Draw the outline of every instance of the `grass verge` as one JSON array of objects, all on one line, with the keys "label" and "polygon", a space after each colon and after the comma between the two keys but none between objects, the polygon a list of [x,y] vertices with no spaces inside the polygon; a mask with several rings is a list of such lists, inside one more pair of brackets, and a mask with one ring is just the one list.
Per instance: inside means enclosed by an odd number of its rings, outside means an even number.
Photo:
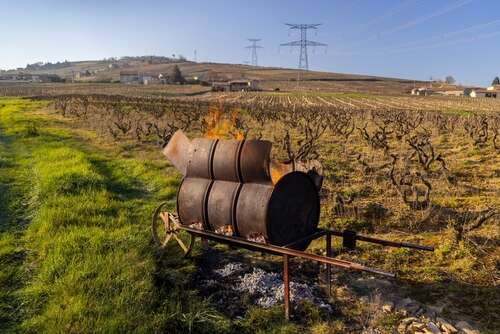
[{"label": "grass verge", "polygon": [[[129,159],[109,159],[103,154],[72,138],[72,134],[44,117],[33,113],[41,104],[17,99],[3,99],[0,114],[0,125],[2,129],[2,171],[0,180],[3,188],[11,188],[11,184],[22,183],[22,195],[2,190],[2,218],[0,244],[0,259],[2,263],[0,282],[2,289],[0,303],[2,330],[13,332],[65,332],[78,333],[101,332],[213,332],[214,328],[228,328],[227,321],[186,288],[186,280],[178,279],[181,272],[188,276],[192,269],[190,264],[175,257],[164,259],[156,255],[150,243],[148,221],[153,206],[161,199],[172,199],[175,194],[176,178],[160,172],[159,166],[152,172],[144,161]],[[30,221],[26,228],[19,224],[13,209],[4,210],[19,202],[28,203],[20,216]],[[168,277],[177,277],[174,284],[168,285]],[[9,155],[4,147],[9,142]]]}]

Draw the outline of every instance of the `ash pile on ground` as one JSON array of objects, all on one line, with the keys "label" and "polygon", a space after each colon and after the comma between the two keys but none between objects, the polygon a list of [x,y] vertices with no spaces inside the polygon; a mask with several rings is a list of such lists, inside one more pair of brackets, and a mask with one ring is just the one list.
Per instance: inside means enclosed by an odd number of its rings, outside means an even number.
[{"label": "ash pile on ground", "polygon": [[[380,319],[391,317],[395,320],[393,333],[478,334],[479,332],[465,315],[457,315],[452,319],[447,318],[444,313],[448,307],[447,301],[436,301],[432,304],[425,304],[409,297],[403,283],[359,273],[348,273],[341,269],[332,268],[333,296],[329,299],[324,288],[322,290],[319,282],[320,266],[310,263],[297,261],[290,264],[290,287],[292,314],[300,301],[307,300],[325,310],[325,315],[339,319],[347,323],[346,332],[367,333],[378,333],[385,332],[378,329]],[[203,296],[210,299],[212,304],[221,312],[233,318],[243,317],[250,306],[270,307],[283,304],[282,263],[258,260],[243,256],[235,252],[222,253],[212,249],[202,257],[196,258],[198,270],[193,282]],[[360,315],[352,314],[352,309],[362,310]],[[328,301],[335,300],[335,305]]]},{"label": "ash pile on ground", "polygon": [[[282,275],[274,270],[265,270],[254,265],[233,260],[233,261],[223,264],[219,263],[215,268],[206,267],[199,272],[199,282],[206,295],[211,299],[213,303],[217,304],[219,309],[232,316],[240,316],[244,314],[249,305],[254,305],[266,308],[272,307],[276,305],[282,305],[284,301],[284,291]],[[290,280],[290,298],[292,307],[298,303],[305,300],[314,304],[321,308],[326,312],[333,312],[333,307],[328,303],[328,299],[317,285],[311,282],[299,282],[293,278],[293,274],[291,271]]]}]

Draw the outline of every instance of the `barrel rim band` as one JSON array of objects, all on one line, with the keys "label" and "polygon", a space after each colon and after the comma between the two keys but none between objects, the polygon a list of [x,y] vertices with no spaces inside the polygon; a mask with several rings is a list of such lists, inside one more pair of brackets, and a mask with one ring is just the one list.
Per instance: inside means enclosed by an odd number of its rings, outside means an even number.
[{"label": "barrel rim band", "polygon": [[241,158],[243,147],[246,141],[245,139],[244,139],[240,141],[238,146],[237,149],[235,160],[236,164],[235,169],[236,167],[236,172],[238,180],[239,183],[243,183],[243,177],[241,163]]},{"label": "barrel rim band", "polygon": [[208,201],[210,192],[212,187],[214,183],[214,180],[210,180],[210,182],[206,188],[203,196],[202,203],[203,222],[202,222],[205,229],[209,231],[213,231],[213,230],[209,222],[208,209]]},{"label": "barrel rim band", "polygon": [[237,236],[241,236],[240,235],[238,228],[237,215],[237,210],[238,202],[241,191],[243,187],[243,183],[239,183],[239,184],[236,190],[233,195],[232,202],[231,219],[231,223],[233,231],[233,235]]},{"label": "barrel rim band", "polygon": [[210,179],[214,180],[215,179],[214,170],[213,163],[214,165],[214,159],[216,148],[219,142],[219,139],[215,139],[212,143],[210,147],[209,155],[208,172]]}]

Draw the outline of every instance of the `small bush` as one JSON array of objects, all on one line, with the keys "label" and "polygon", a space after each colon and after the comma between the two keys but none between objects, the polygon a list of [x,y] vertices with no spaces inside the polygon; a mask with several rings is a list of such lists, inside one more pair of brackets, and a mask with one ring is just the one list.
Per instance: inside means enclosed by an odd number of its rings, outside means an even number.
[{"label": "small bush", "polygon": [[367,219],[380,219],[384,218],[387,214],[388,210],[382,205],[378,203],[370,203],[364,208],[363,212],[363,216]]}]

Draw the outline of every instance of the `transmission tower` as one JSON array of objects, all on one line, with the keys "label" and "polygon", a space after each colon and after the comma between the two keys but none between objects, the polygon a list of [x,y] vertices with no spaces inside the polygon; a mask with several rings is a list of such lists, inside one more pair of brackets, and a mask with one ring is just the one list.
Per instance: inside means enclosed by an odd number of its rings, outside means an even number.
[{"label": "transmission tower", "polygon": [[251,49],[252,53],[251,54],[251,65],[256,66],[258,66],[258,62],[257,49],[261,49],[264,47],[257,45],[258,40],[259,41],[261,41],[261,39],[257,39],[253,38],[247,40],[253,44],[247,46],[244,48]]},{"label": "transmission tower", "polygon": [[307,39],[307,29],[315,29],[322,24],[292,24],[286,23],[290,30],[295,29],[300,30],[301,38],[300,40],[290,42],[281,44],[281,46],[291,46],[289,47],[300,46],[299,65],[299,69],[309,70],[308,57],[308,46],[317,47],[327,47],[327,44],[322,43],[310,40]]}]

